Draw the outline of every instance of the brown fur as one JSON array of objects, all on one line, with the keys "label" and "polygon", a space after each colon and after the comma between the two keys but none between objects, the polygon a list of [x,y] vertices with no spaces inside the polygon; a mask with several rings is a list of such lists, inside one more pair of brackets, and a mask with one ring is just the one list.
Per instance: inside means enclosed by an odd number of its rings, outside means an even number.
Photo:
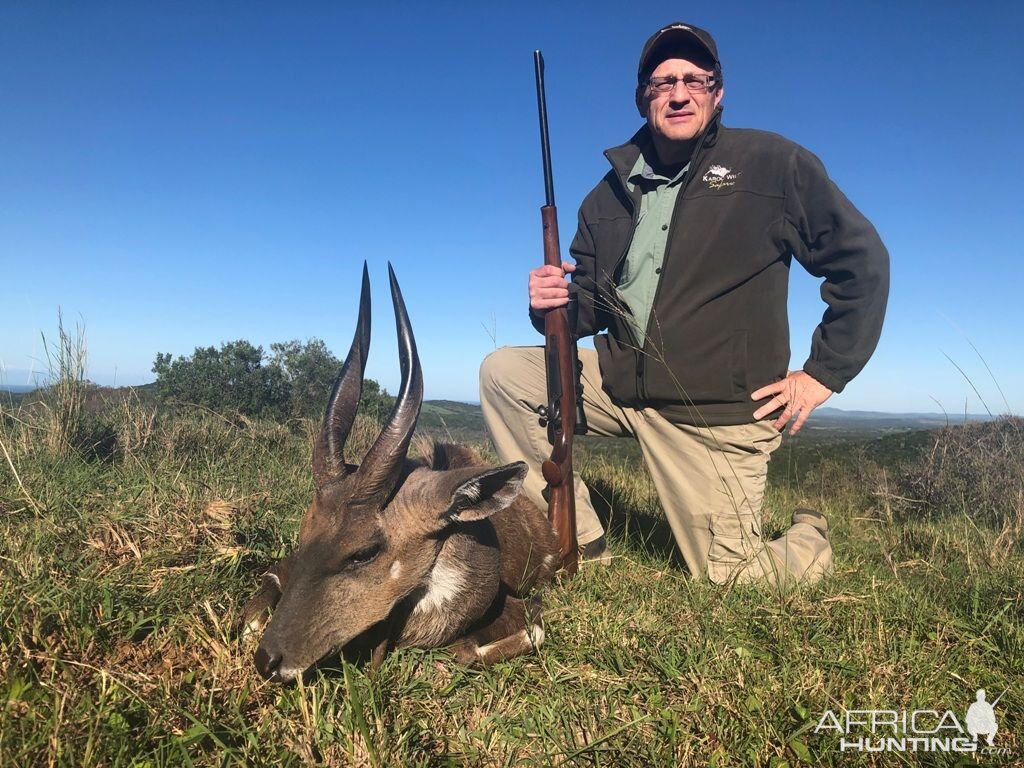
[{"label": "brown fur", "polygon": [[486,665],[534,650],[543,638],[540,603],[535,591],[550,581],[560,561],[556,537],[544,513],[518,493],[526,467],[520,463],[492,469],[467,447],[437,443],[429,465],[407,461],[397,490],[383,511],[365,509],[347,495],[344,482],[319,489],[301,524],[298,550],[269,570],[258,593],[243,610],[242,623],[252,630],[266,622],[267,612],[274,608],[255,660],[263,675],[281,681],[293,679],[321,659],[347,647],[351,651],[363,644],[373,665],[379,665],[392,647],[451,647],[458,661]]}]

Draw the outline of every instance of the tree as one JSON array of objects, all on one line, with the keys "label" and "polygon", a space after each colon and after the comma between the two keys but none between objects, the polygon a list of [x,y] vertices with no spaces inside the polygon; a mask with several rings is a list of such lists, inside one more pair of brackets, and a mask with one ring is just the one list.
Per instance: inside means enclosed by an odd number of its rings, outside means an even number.
[{"label": "tree", "polygon": [[[272,355],[266,359],[262,348],[243,340],[225,343],[218,349],[198,346],[190,357],[180,356],[174,361],[170,353],[158,353],[153,367],[159,398],[200,404],[218,412],[240,412],[246,415],[276,418],[321,418],[342,362],[330,352],[322,340],[314,338],[303,343],[298,340],[271,344]],[[374,379],[364,379],[358,410],[378,421],[385,419],[395,401]]]},{"label": "tree", "polygon": [[[289,417],[307,417],[317,419],[322,417],[336,378],[339,374],[342,363],[326,346],[322,340],[313,338],[304,343],[297,340],[270,344],[273,355],[269,364],[279,366],[289,387],[288,412]],[[364,379],[358,410],[378,421],[382,421],[388,415],[395,399],[373,379]]]},{"label": "tree", "polygon": [[197,347],[190,357],[181,356],[172,361],[170,353],[158,353],[153,368],[157,376],[157,389],[161,399],[196,403],[220,412],[236,411],[249,416],[279,416],[287,410],[289,386],[279,365],[263,365],[264,350],[244,340],[223,343],[219,350],[212,347]]},{"label": "tree", "polygon": [[341,366],[341,361],[330,352],[322,340],[314,338],[303,344],[297,340],[271,344],[272,356],[270,364],[279,367],[289,386],[288,417],[308,417],[319,418],[323,414],[326,403]]},{"label": "tree", "polygon": [[392,396],[373,379],[364,379],[363,385],[358,408],[359,412],[371,417],[378,422],[383,422],[388,416],[396,398]]}]

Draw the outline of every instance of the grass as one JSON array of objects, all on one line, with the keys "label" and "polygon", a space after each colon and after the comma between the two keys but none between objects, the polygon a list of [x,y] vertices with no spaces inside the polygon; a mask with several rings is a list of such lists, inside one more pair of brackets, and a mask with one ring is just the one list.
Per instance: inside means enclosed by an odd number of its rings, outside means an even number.
[{"label": "grass", "polygon": [[[579,765],[612,766],[956,765],[955,755],[840,754],[835,736],[813,733],[826,709],[952,709],[961,717],[977,688],[1008,691],[1000,703],[997,745],[1010,753],[977,758],[987,766],[1023,761],[1024,581],[1019,499],[994,517],[944,495],[941,512],[916,513],[890,445],[862,444],[822,455],[776,454],[766,505],[766,530],[780,531],[794,506],[806,503],[826,511],[834,531],[837,572],[816,587],[781,595],[751,587],[721,589],[690,580],[679,565],[650,480],[634,458],[603,454],[600,445],[584,446],[578,464],[609,518],[614,562],[610,568],[584,566],[575,580],[555,585],[546,595],[547,641],[539,654],[480,671],[457,667],[443,650],[394,652],[377,672],[338,662],[304,685],[281,687],[262,682],[251,664],[254,643],[232,637],[231,619],[255,589],[262,569],[287,552],[311,492],[309,449],[312,426],[226,419],[205,412],[164,413],[129,397],[108,403],[109,451],[51,449],[30,413],[0,413],[0,591],[0,765],[369,765]],[[360,421],[353,439],[366,446],[375,426]]]},{"label": "grass", "polygon": [[42,434],[51,452],[66,460],[74,452],[83,429],[83,412],[87,350],[83,327],[79,324],[73,333],[66,332],[61,314],[58,320],[58,333],[55,341],[49,342],[43,335],[43,343],[47,358],[50,383],[41,402],[45,410],[44,428]]}]

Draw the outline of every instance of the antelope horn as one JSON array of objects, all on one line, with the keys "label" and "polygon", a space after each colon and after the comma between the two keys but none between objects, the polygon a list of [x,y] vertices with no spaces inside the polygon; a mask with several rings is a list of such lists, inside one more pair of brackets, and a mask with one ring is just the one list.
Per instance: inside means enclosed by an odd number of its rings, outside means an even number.
[{"label": "antelope horn", "polygon": [[366,455],[356,474],[360,497],[375,504],[378,509],[383,509],[397,486],[412,436],[417,422],[423,397],[422,373],[415,342],[404,301],[392,267],[389,262],[389,279],[396,320],[402,382],[395,404],[382,431]]},{"label": "antelope horn", "polygon": [[314,447],[312,463],[315,487],[320,488],[347,474],[343,450],[354,421],[361,393],[363,377],[367,359],[371,332],[370,290],[367,265],[364,261],[358,319],[351,347],[333,388],[324,418],[321,430]]}]

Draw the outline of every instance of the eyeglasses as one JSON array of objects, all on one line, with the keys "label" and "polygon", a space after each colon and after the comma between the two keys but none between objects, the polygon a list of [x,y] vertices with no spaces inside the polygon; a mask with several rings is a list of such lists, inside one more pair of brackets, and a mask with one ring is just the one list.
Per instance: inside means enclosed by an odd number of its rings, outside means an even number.
[{"label": "eyeglasses", "polygon": [[707,75],[694,75],[688,74],[681,78],[673,76],[655,77],[649,78],[645,84],[652,92],[663,94],[672,92],[677,84],[681,82],[689,92],[697,94],[705,94],[715,87],[716,81],[714,77]]}]

